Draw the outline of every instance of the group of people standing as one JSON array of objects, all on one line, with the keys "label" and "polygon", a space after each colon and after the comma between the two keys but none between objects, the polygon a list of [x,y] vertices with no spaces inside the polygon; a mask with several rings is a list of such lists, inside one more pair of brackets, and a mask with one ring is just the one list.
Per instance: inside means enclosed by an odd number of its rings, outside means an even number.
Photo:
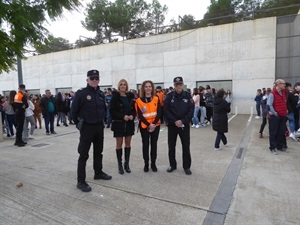
[{"label": "group of people standing", "polygon": [[[183,81],[181,77],[177,77],[174,81],[175,87],[179,87],[177,93],[171,98],[169,103],[167,99],[163,103],[156,94],[153,82],[149,80],[143,82],[141,88],[139,98],[136,99],[134,94],[128,91],[129,85],[125,79],[121,79],[118,83],[117,90],[113,92],[110,102],[109,112],[112,120],[111,129],[116,140],[116,153],[118,165],[118,172],[122,174],[131,172],[129,164],[131,149],[131,140],[135,130],[134,120],[136,116],[139,120],[139,128],[142,139],[142,152],[144,160],[144,172],[148,172],[150,166],[153,172],[157,171],[156,163],[157,151],[157,144],[162,116],[163,104],[170,104],[170,109],[164,106],[164,115],[170,124],[169,129],[169,150],[170,166],[167,171],[171,172],[176,169],[175,150],[176,140],[178,133],[183,143],[183,164],[186,174],[191,175],[190,169],[191,161],[189,145],[189,126],[194,110],[194,105],[191,96],[182,90],[183,85]],[[104,93],[99,89],[100,76],[98,70],[92,70],[87,72],[87,87],[77,92],[72,105],[72,112],[74,116],[74,121],[80,131],[80,140],[78,148],[79,155],[77,173],[77,188],[84,192],[91,191],[91,187],[85,181],[86,176],[85,171],[86,163],[90,146],[93,142],[94,152],[94,179],[110,180],[111,176],[105,173],[102,169],[102,157],[104,137],[103,135],[105,111],[107,111]],[[124,165],[123,162],[123,154],[124,156]],[[171,138],[173,143],[171,144]]]},{"label": "group of people standing", "polygon": [[14,138],[16,139],[15,146],[22,147],[26,145],[28,139],[34,139],[33,133],[36,128],[42,129],[42,116],[44,119],[45,127],[47,135],[56,134],[54,127],[55,119],[57,115],[57,119],[56,122],[59,127],[61,121],[66,126],[68,126],[67,119],[68,117],[70,125],[73,123],[71,111],[70,109],[72,101],[74,97],[74,93],[72,92],[64,94],[60,92],[55,97],[52,95],[50,90],[46,90],[43,96],[28,94],[24,84],[20,84],[17,92],[12,90],[7,98],[1,95],[1,110],[3,122],[6,126],[7,137]]},{"label": "group of people standing", "polygon": [[[129,165],[131,150],[131,141],[135,131],[135,118],[138,118],[138,129],[140,133],[142,141],[142,153],[144,161],[144,173],[149,172],[149,167],[153,172],[157,172],[156,160],[157,156],[157,143],[159,136],[160,127],[162,121],[166,121],[168,132],[168,146],[169,166],[167,170],[170,173],[177,169],[176,154],[176,145],[177,137],[180,137],[182,145],[183,168],[186,175],[191,175],[190,132],[190,126],[194,113],[195,105],[192,95],[188,92],[183,90],[183,77],[175,77],[173,81],[174,85],[174,90],[165,96],[161,92],[161,88],[155,89],[154,84],[151,80],[143,81],[137,98],[134,93],[130,92],[128,83],[125,79],[121,79],[118,83],[117,89],[111,93],[109,100],[109,109],[107,103],[105,94],[99,89],[100,75],[98,70],[91,70],[87,72],[86,87],[77,91],[72,106],[72,112],[76,126],[80,132],[80,139],[78,147],[77,188],[84,192],[88,192],[92,190],[90,186],[86,183],[86,162],[89,157],[89,150],[92,142],[93,144],[93,156],[94,179],[110,180],[112,177],[103,171],[102,161],[103,157],[104,133],[104,119],[108,112],[111,119],[111,129],[116,142],[116,155],[119,174],[132,173]],[[215,144],[216,150],[218,151],[221,140],[225,146],[228,142],[224,133],[228,132],[227,114],[230,110],[230,105],[225,100],[226,92],[222,89],[216,93],[214,112],[216,117],[214,121],[213,129],[218,132]]]},{"label": "group of people standing", "polygon": [[[262,138],[264,137],[263,132],[266,124],[268,121],[269,129],[269,138],[270,150],[272,154],[278,155],[277,150],[282,151],[287,151],[288,146],[287,145],[286,136],[289,136],[291,139],[296,140],[297,131],[300,134],[300,121],[299,117],[300,113],[300,82],[295,83],[293,88],[291,84],[281,79],[279,79],[274,82],[273,88],[269,88],[261,90],[259,89],[256,96],[254,100],[257,102],[259,100],[259,105],[257,108],[257,117],[255,118],[260,118],[262,115],[262,123],[260,127],[259,133],[259,137]],[[287,121],[290,124],[287,127]]]},{"label": "group of people standing", "polygon": [[[40,122],[40,117],[36,115],[38,110],[34,103],[29,97],[25,89],[25,84],[20,84],[18,90],[18,92],[14,91],[10,91],[8,99],[4,101],[3,105],[4,119],[6,126],[7,137],[15,138],[15,143],[13,144],[21,148],[27,144],[27,139],[31,139],[35,137],[33,137],[34,130],[36,127],[36,121],[39,120]],[[14,133],[14,127],[17,130]]]}]

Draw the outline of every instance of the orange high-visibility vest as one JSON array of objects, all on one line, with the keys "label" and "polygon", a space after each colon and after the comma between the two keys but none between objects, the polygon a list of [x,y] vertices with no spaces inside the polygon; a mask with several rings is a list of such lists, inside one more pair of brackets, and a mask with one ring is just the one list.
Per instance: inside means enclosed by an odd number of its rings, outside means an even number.
[{"label": "orange high-visibility vest", "polygon": [[[135,107],[136,105],[137,116],[139,116],[138,112],[138,108],[142,113],[144,118],[151,124],[153,123],[157,115],[158,105],[159,100],[158,96],[153,96],[152,101],[147,103],[142,101],[139,97],[136,101]],[[149,127],[140,120],[141,126],[142,128],[146,128]],[[161,122],[160,123],[160,119],[156,124],[156,126],[159,126]]]},{"label": "orange high-visibility vest", "polygon": [[164,99],[164,95],[163,91],[160,91],[156,93],[159,98],[160,105],[163,106],[163,105],[164,101],[163,103]]},{"label": "orange high-visibility vest", "polygon": [[23,101],[23,93],[22,92],[18,92],[15,96],[14,98],[14,102],[17,103],[23,103],[22,99]]}]

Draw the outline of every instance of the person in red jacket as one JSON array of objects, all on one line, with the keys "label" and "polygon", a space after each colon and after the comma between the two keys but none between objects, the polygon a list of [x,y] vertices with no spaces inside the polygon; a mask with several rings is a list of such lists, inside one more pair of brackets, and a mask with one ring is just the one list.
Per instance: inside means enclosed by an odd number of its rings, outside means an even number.
[{"label": "person in red jacket", "polygon": [[276,150],[286,150],[285,141],[286,122],[286,118],[288,113],[287,106],[286,101],[287,103],[287,93],[285,87],[285,80],[279,79],[275,81],[273,90],[271,92],[268,97],[267,104],[268,110],[269,132],[269,141],[270,145],[269,149],[274,155],[278,154]]}]

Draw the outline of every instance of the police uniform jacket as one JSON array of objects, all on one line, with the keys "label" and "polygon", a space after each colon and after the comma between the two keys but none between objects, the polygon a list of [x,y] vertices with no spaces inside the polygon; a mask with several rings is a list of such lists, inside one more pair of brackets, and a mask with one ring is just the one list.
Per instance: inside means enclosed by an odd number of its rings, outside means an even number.
[{"label": "police uniform jacket", "polygon": [[103,123],[104,119],[105,112],[106,110],[105,97],[104,93],[100,90],[99,86],[95,89],[87,84],[87,87],[79,90],[77,91],[72,104],[72,113],[73,119],[76,125],[79,121],[79,119],[83,119],[84,123],[91,124],[98,124]]},{"label": "police uniform jacket", "polygon": [[134,117],[136,116],[136,112],[134,107],[135,105],[135,98],[133,93],[131,92],[127,92],[126,95],[129,101],[130,107],[129,111],[126,112],[126,110],[121,99],[120,93],[117,91],[113,91],[112,94],[112,98],[110,104],[110,111],[112,122],[112,130],[115,131],[123,131],[126,127],[134,130],[134,122],[133,120],[127,121],[124,120],[124,116],[127,115],[131,115]]},{"label": "police uniform jacket", "polygon": [[165,99],[164,102],[163,112],[168,124],[168,126],[175,126],[175,121],[179,120],[183,121],[182,122],[185,126],[189,126],[194,113],[194,106],[195,108],[194,102],[191,96],[188,92],[184,91],[183,91],[179,94],[174,91],[170,92],[172,93],[167,94]]}]

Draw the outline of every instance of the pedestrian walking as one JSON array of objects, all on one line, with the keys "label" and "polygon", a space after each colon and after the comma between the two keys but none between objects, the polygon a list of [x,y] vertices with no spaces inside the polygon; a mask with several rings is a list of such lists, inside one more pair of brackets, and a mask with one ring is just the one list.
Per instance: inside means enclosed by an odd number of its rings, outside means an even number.
[{"label": "pedestrian walking", "polygon": [[219,89],[221,90],[218,90],[214,100],[213,113],[214,117],[212,125],[214,131],[218,132],[217,133],[214,146],[216,151],[220,150],[220,144],[221,140],[222,142],[226,147],[227,143],[227,139],[225,135],[228,131],[228,118],[227,113],[231,112],[230,111],[230,103],[226,102],[225,97],[226,97],[226,93],[223,89]]}]

